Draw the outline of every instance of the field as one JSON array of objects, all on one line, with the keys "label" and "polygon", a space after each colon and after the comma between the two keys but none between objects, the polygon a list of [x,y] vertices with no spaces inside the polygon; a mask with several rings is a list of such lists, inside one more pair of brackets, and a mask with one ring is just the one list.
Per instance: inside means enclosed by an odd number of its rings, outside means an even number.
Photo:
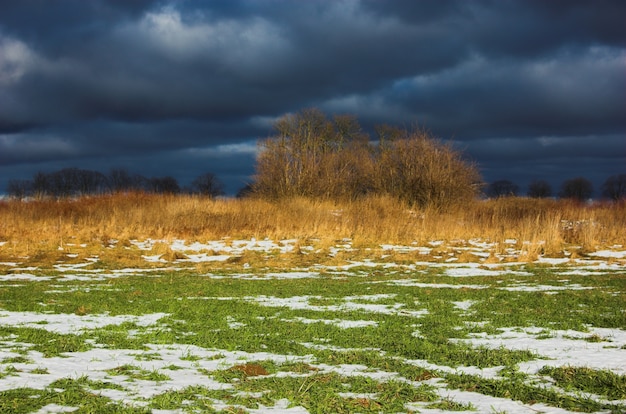
[{"label": "field", "polygon": [[512,413],[626,412],[626,246],[618,242],[624,230],[620,210],[545,204],[539,208],[506,204],[473,206],[464,213],[415,212],[380,199],[365,205],[331,205],[298,201],[280,208],[269,203],[227,205],[199,200],[145,199],[140,196],[125,198],[133,207],[114,199],[0,204],[0,413],[110,412],[115,413],[244,412],[329,413],[333,412]]}]

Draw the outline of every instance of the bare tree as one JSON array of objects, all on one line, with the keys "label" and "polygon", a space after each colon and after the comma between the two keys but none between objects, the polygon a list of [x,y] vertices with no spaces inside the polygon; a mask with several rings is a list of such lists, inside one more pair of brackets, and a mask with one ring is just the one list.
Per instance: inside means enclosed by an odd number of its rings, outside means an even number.
[{"label": "bare tree", "polygon": [[108,176],[108,181],[110,189],[113,193],[128,191],[133,189],[133,179],[127,169],[120,168],[116,168],[111,170]]},{"label": "bare tree", "polygon": [[236,198],[244,198],[249,197],[254,195],[254,189],[252,184],[246,184],[236,192]]},{"label": "bare tree", "polygon": [[617,201],[621,199],[626,198],[626,174],[609,176],[602,186],[602,195],[612,200]]},{"label": "bare tree", "polygon": [[41,198],[46,196],[51,195],[51,189],[50,185],[51,185],[49,178],[47,174],[40,171],[34,175],[33,180],[32,187],[33,195],[37,198]]},{"label": "bare tree", "polygon": [[255,182],[253,186],[254,192],[271,198],[293,196],[330,197],[354,197],[363,189],[360,171],[367,160],[368,145],[367,135],[363,133],[356,119],[350,116],[337,116],[331,121],[318,109],[307,109],[300,113],[287,115],[279,120],[275,125],[276,135],[260,143],[261,151],[257,159]]},{"label": "bare tree", "polygon": [[570,179],[563,182],[561,190],[559,194],[561,198],[573,199],[575,200],[584,201],[592,197],[593,191],[593,184],[587,179],[583,177],[578,177],[576,178]]},{"label": "bare tree", "polygon": [[33,182],[30,180],[13,179],[8,181],[7,192],[10,197],[18,199],[22,199],[28,196],[32,193]]},{"label": "bare tree", "polygon": [[519,191],[519,187],[514,183],[509,180],[498,180],[491,183],[487,188],[486,192],[489,197],[494,198],[516,196]]},{"label": "bare tree", "polygon": [[476,168],[462,159],[462,155],[451,147],[433,138],[424,131],[408,131],[386,126],[377,129],[380,141],[378,147],[371,146],[368,135],[363,132],[356,119],[351,116],[335,116],[331,121],[318,110],[313,109],[281,118],[275,126],[277,132],[276,136],[260,142],[261,150],[257,159],[256,174],[253,189],[256,194],[272,198],[299,196],[331,198],[354,198],[370,193],[389,194],[422,206],[434,206],[438,208],[475,196],[480,177]]},{"label": "bare tree", "polygon": [[480,182],[481,178],[476,167],[462,159],[462,154],[449,145],[435,139],[428,133],[422,130],[409,132],[403,137],[397,135],[395,140],[386,143],[384,147],[379,148],[378,156],[376,160],[378,181],[377,186],[377,191],[398,197],[422,207],[430,206],[441,209],[464,202],[476,196],[477,188],[475,184]]},{"label": "bare tree", "polygon": [[107,180],[104,175],[96,171],[86,170],[75,168],[66,168],[46,175],[47,191],[48,194],[56,197],[65,197],[86,195],[102,193],[106,190],[107,184]]},{"label": "bare tree", "polygon": [[180,193],[181,189],[176,179],[170,176],[164,177],[154,177],[149,180],[149,186],[151,191],[156,193],[165,194],[175,194]]},{"label": "bare tree", "polygon": [[223,185],[220,181],[214,174],[210,173],[206,173],[195,178],[191,185],[192,192],[206,196],[210,197],[214,197],[219,196],[224,194]]},{"label": "bare tree", "polygon": [[529,185],[527,195],[533,198],[546,198],[552,196],[552,189],[550,185],[547,181],[543,180],[533,180]]}]

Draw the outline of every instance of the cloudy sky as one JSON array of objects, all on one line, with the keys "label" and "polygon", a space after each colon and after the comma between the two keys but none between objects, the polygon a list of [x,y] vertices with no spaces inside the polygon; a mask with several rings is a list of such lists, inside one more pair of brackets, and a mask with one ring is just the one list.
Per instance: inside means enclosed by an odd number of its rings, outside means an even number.
[{"label": "cloudy sky", "polygon": [[355,114],[366,129],[383,122],[403,126],[420,125],[444,140],[452,140],[480,165],[485,180],[510,179],[524,190],[531,179],[547,179],[557,190],[564,179],[587,176],[598,188],[608,176],[626,171],[626,1],[534,0],[448,1],[388,0],[178,0],[0,0],[0,194],[10,179],[30,179],[35,172],[77,167],[105,172],[120,167],[148,176],[175,176],[183,186],[202,173],[214,172],[234,194],[254,171],[256,140],[271,135],[273,122],[282,115],[314,106],[329,114],[344,113]]}]

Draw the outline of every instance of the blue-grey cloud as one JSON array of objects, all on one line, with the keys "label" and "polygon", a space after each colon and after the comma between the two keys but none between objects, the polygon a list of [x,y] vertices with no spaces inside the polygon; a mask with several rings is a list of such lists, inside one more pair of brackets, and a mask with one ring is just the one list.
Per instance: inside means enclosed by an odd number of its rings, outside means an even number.
[{"label": "blue-grey cloud", "polygon": [[[354,113],[367,129],[380,122],[408,126],[418,123],[441,138],[457,140],[483,168],[487,179],[506,178],[507,171],[519,178],[527,165],[554,175],[610,175],[626,161],[626,150],[618,144],[626,141],[626,29],[621,20],[626,13],[626,3],[620,0],[578,1],[493,0],[426,2],[409,0],[269,1],[236,0],[202,1],[178,0],[122,0],[56,1],[26,0],[0,3],[0,191],[9,178],[56,166],[106,165],[131,161],[137,172],[150,170],[153,163],[170,166],[172,173],[184,178],[204,163],[194,153],[220,153],[213,165],[215,174],[238,178],[253,171],[253,154],[232,152],[233,146],[271,134],[271,119],[314,105],[328,112]],[[242,164],[235,174],[232,165]]]}]

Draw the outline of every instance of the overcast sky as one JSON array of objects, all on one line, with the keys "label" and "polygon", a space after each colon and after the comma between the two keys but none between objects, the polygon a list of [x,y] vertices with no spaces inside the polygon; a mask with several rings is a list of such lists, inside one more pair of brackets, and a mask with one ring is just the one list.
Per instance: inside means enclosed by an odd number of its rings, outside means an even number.
[{"label": "overcast sky", "polygon": [[183,186],[202,173],[214,172],[234,194],[254,171],[256,140],[271,135],[273,122],[282,115],[314,106],[329,114],[344,113],[355,114],[366,129],[383,122],[402,126],[421,125],[443,140],[452,140],[480,165],[484,180],[510,179],[524,190],[531,179],[547,179],[557,190],[564,179],[587,176],[598,188],[608,176],[626,172],[626,1],[530,0],[455,1],[381,0],[216,0],[212,1],[88,0],[0,0],[0,194],[9,179],[30,179],[35,172],[77,167],[105,172],[120,167],[148,176],[175,176]]}]

